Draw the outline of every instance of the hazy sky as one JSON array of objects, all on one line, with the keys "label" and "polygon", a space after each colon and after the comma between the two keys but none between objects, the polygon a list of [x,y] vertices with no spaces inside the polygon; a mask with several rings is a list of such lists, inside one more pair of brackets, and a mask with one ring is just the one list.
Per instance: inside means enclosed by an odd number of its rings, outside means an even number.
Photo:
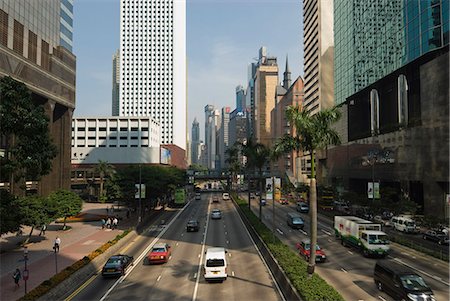
[{"label": "hazy sky", "polygon": [[[187,60],[188,76],[187,80],[188,98],[188,126],[189,136],[194,117],[200,122],[201,138],[204,134],[204,106],[209,103],[220,109],[225,106],[235,107],[235,87],[240,84],[246,87],[248,64],[256,60],[260,46],[266,46],[269,55],[278,57],[281,81],[285,66],[285,57],[289,55],[289,64],[293,80],[298,76],[303,74],[302,21],[301,0],[187,0]],[[75,116],[111,116],[112,78],[112,56],[119,47],[119,0],[76,0],[74,4],[74,53],[77,57],[77,80]]]}]

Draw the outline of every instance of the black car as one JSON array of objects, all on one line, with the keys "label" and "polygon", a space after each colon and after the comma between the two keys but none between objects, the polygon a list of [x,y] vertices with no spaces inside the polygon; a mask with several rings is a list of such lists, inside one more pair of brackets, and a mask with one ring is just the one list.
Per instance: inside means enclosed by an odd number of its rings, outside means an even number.
[{"label": "black car", "polygon": [[199,222],[195,220],[189,220],[186,227],[187,232],[198,232],[199,230]]},{"label": "black car", "polygon": [[102,269],[102,276],[104,277],[115,276],[120,276],[124,275],[126,270],[128,267],[133,265],[133,260],[134,260],[133,256],[124,255],[118,254],[120,255],[115,255],[109,258]]},{"label": "black car", "polygon": [[444,244],[448,245],[449,243],[449,235],[444,233],[444,232],[432,230],[429,230],[424,233],[423,234],[423,239],[433,241],[438,243],[439,244]]}]

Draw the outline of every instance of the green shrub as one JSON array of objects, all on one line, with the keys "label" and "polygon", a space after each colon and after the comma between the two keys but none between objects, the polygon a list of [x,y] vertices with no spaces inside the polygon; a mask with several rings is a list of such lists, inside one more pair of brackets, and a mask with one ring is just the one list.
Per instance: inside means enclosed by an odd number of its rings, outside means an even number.
[{"label": "green shrub", "polygon": [[234,199],[251,223],[256,231],[266,244],[293,285],[297,290],[303,299],[309,301],[337,301],[344,300],[342,296],[331,286],[317,274],[313,274],[310,278],[307,272],[307,262],[300,258],[297,253],[279,240],[278,237],[274,236],[271,230],[266,227],[251,210],[249,210],[247,201],[238,198],[235,194]]}]

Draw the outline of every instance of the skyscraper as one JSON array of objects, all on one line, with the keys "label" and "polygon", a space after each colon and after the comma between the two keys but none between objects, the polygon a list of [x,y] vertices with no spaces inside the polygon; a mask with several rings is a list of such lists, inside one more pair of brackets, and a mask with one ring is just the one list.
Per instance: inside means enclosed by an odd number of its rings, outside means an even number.
[{"label": "skyscraper", "polygon": [[119,116],[150,116],[161,124],[161,144],[175,144],[184,149],[186,148],[186,113],[187,109],[186,92],[186,4],[185,0],[154,0],[150,1],[132,0],[120,0],[120,91]]},{"label": "skyscraper", "polygon": [[120,86],[120,54],[118,49],[117,52],[113,55],[112,72],[112,115],[115,116],[119,116],[119,108]]},{"label": "skyscraper", "polygon": [[334,51],[333,25],[333,1],[323,0],[303,0],[304,48],[304,81],[305,85],[304,92],[304,108],[313,113],[320,111],[321,109],[330,107],[334,105],[333,53]]},{"label": "skyscraper", "polygon": [[71,124],[73,111],[75,107],[75,76],[76,57],[72,53],[73,0],[35,1],[14,1],[0,0],[0,62],[0,76],[10,76],[19,81],[23,82],[32,91],[32,98],[36,104],[42,104],[49,119],[49,129],[53,142],[57,147],[58,153],[54,160],[50,174],[44,177],[37,185],[37,189],[40,194],[45,195],[57,189],[70,189]]},{"label": "skyscraper", "polygon": [[221,111],[221,116],[220,120],[221,124],[219,132],[218,147],[218,153],[220,156],[220,167],[221,169],[225,167],[226,153],[227,150],[229,146],[229,131],[230,111],[231,113],[230,107],[223,107]]},{"label": "skyscraper", "polygon": [[191,164],[199,164],[199,160],[200,156],[199,152],[200,138],[200,130],[199,123],[195,117],[194,120],[192,124],[191,145]]},{"label": "skyscraper", "polygon": [[236,109],[240,112],[245,111],[246,105],[245,91],[242,85],[238,85],[236,88]]}]

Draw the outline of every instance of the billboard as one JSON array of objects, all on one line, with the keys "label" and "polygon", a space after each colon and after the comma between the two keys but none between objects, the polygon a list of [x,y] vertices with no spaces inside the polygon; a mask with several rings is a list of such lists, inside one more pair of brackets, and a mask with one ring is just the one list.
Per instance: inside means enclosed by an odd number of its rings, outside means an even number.
[{"label": "billboard", "polygon": [[171,154],[170,150],[162,147],[160,147],[160,163],[163,164],[171,164]]},{"label": "billboard", "polygon": [[139,196],[139,184],[135,184],[135,199],[144,198],[145,198],[146,192],[146,188],[145,184],[141,184],[141,196]]},{"label": "billboard", "polygon": [[273,178],[266,178],[266,183],[265,187],[266,193],[266,200],[273,200]]},{"label": "billboard", "polygon": [[368,189],[367,194],[368,192],[368,198],[371,199],[380,199],[380,183],[378,182],[369,182],[368,185]]},{"label": "billboard", "polygon": [[274,189],[274,193],[275,201],[280,201],[281,197],[281,178],[274,178],[274,185],[275,185]]}]

